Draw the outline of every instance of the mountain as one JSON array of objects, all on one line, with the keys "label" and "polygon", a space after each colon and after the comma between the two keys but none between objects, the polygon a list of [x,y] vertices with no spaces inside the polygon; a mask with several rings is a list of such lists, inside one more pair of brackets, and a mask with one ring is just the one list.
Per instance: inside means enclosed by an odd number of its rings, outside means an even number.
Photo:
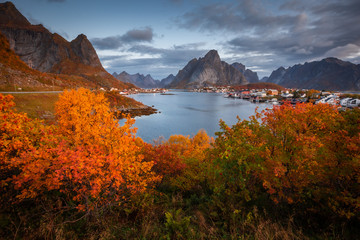
[{"label": "mountain", "polygon": [[282,82],[286,73],[286,69],[283,67],[281,67],[276,70],[272,72],[272,74],[268,77],[266,82],[270,82],[278,84],[280,84],[280,82]]},{"label": "mountain", "polygon": [[154,80],[149,74],[145,76],[143,74],[139,74],[139,73],[131,75],[124,71],[122,73],[118,74],[115,72],[113,74],[114,77],[119,80],[123,82],[134,84],[136,86],[142,88],[156,88],[160,86],[160,81],[158,80]]},{"label": "mountain", "polygon": [[196,59],[192,59],[183,69],[179,71],[175,78],[168,87],[171,88],[183,88],[187,89],[210,86],[219,85],[236,85],[247,84],[248,82],[242,73],[234,67],[225,62],[221,60],[216,50],[211,50],[202,58]]},{"label": "mountain", "polygon": [[90,82],[89,84],[99,87],[104,87],[108,88],[115,87],[122,89],[123,88],[134,87],[130,84],[124,84],[116,79],[103,68],[95,50],[90,42],[85,35],[81,34],[75,39],[69,42],[58,34],[53,34],[41,25],[32,25],[16,8],[10,1],[5,3],[0,3],[0,31],[4,34],[8,41],[12,50],[31,68],[44,72],[80,76]]},{"label": "mountain", "polygon": [[298,64],[286,69],[282,67],[272,72],[267,81],[291,88],[301,88],[322,90],[355,91],[360,91],[360,64],[357,65],[350,62],[346,62],[336,58],[327,58],[320,61],[316,61],[303,64]]},{"label": "mountain", "polygon": [[160,85],[160,87],[165,88],[175,79],[175,76],[172,74],[171,74],[165,78],[161,80]]},{"label": "mountain", "polygon": [[269,77],[265,76],[259,80],[261,81],[259,82],[268,82],[266,81],[270,78]]},{"label": "mountain", "polygon": [[36,90],[61,90],[65,88],[72,88],[83,87],[96,88],[95,84],[80,76],[59,74],[45,73],[39,71],[31,68],[24,62],[20,58],[10,47],[10,45],[6,37],[0,32],[0,91],[16,91],[20,88],[23,90],[27,90],[31,91]]},{"label": "mountain", "polygon": [[244,65],[240,63],[234,62],[236,63],[230,64],[237,69],[245,76],[246,80],[250,83],[258,83],[259,81],[259,79],[257,73],[250,70],[251,69],[246,69],[245,65]]}]

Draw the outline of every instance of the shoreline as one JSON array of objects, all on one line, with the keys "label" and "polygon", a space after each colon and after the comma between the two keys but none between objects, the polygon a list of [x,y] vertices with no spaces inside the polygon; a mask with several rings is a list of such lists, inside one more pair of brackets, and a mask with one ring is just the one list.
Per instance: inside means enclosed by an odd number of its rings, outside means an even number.
[{"label": "shoreline", "polygon": [[125,114],[126,115],[129,114],[131,118],[137,117],[140,116],[145,116],[158,113],[158,110],[152,107],[144,105],[146,106],[142,107],[132,107],[120,109],[113,111],[117,119],[123,119]]}]

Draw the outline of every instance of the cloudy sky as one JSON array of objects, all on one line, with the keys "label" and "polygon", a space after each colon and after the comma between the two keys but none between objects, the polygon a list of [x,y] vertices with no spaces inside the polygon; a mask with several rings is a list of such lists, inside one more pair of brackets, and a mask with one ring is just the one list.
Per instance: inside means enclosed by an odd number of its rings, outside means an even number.
[{"label": "cloudy sky", "polygon": [[281,66],[287,67],[308,61],[320,60],[326,57],[334,57],[360,64],[360,0],[191,0],[42,0],[12,0],[15,5],[32,24],[42,24],[52,32],[57,32],[71,42],[79,33],[85,34],[95,47],[103,65],[110,73],[126,71],[131,74],[137,73],[150,74],[157,79],[162,79],[171,73],[175,75],[193,58],[203,57],[210,49],[217,49],[221,59],[229,63],[240,62],[250,69],[257,72],[260,78],[269,75],[274,70]]}]

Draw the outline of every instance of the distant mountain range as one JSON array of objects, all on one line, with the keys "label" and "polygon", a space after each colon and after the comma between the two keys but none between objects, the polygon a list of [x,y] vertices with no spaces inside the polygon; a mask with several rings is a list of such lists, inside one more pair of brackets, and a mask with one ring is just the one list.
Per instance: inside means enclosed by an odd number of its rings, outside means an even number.
[{"label": "distant mountain range", "polygon": [[229,64],[221,60],[217,50],[211,50],[202,58],[192,60],[175,76],[171,74],[167,77],[161,80],[154,80],[149,74],[145,76],[139,73],[131,75],[124,71],[119,74],[114,71],[113,76],[117,79],[127,83],[131,83],[142,88],[153,88],[157,87],[166,88],[172,88],[189,89],[209,86],[224,85],[241,85],[249,83],[257,83],[259,80],[256,72],[253,72],[240,63]]},{"label": "distant mountain range", "polygon": [[163,88],[173,81],[175,77],[171,74],[167,77],[161,80],[154,80],[149,73],[145,76],[142,74],[137,73],[132,75],[124,71],[119,74],[115,72],[113,74],[114,77],[122,82],[134,84],[136,86],[142,88]]},{"label": "distant mountain range", "polygon": [[[6,38],[9,43],[9,47],[23,61],[30,67],[38,71],[56,74],[63,74],[73,76],[79,76],[86,81],[89,86],[110,88],[115,87],[122,89],[124,88],[135,87],[131,84],[126,84],[116,79],[103,68],[97,55],[92,45],[85,35],[81,34],[70,43],[58,34],[53,34],[41,25],[32,25],[16,8],[10,1],[5,3],[0,3],[0,31]],[[68,83],[71,85],[75,83]]]},{"label": "distant mountain range", "polygon": [[[131,75],[125,72],[110,74],[103,68],[96,52],[92,45],[85,35],[81,34],[70,43],[58,34],[52,33],[41,25],[32,25],[16,8],[12,2],[0,3],[0,53],[0,88],[5,89],[13,87],[40,88],[59,87],[59,88],[84,86],[94,88],[102,87],[107,88],[115,87],[121,89],[135,87],[134,85],[144,88],[162,87],[173,88],[193,88],[222,85],[230,85],[234,86],[260,82],[257,73],[250,70],[240,63],[229,64],[221,60],[217,50],[211,50],[203,57],[192,59],[176,76],[170,75],[161,81],[153,79],[150,75],[135,74]],[[360,91],[360,65],[347,62],[334,58],[327,58],[320,61],[316,61],[303,64],[298,64],[287,68],[281,67],[276,70],[268,77],[264,77],[260,81],[275,83],[285,87],[298,88],[350,91]]]},{"label": "distant mountain range", "polygon": [[346,62],[336,58],[327,58],[320,61],[316,61],[303,64],[298,64],[288,68],[281,67],[274,71],[272,73],[266,81],[278,84],[285,87],[292,88],[299,88],[323,90],[353,91],[360,91],[360,64],[354,64],[350,62]]}]

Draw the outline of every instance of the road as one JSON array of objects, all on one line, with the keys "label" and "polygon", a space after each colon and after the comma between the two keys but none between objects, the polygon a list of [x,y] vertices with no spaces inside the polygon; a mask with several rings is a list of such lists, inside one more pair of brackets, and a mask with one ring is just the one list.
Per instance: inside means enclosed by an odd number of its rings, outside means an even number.
[{"label": "road", "polygon": [[15,92],[0,92],[0,94],[32,94],[36,93],[37,94],[42,93],[46,94],[44,93],[60,93],[64,91],[39,91],[29,92],[17,91]]}]

